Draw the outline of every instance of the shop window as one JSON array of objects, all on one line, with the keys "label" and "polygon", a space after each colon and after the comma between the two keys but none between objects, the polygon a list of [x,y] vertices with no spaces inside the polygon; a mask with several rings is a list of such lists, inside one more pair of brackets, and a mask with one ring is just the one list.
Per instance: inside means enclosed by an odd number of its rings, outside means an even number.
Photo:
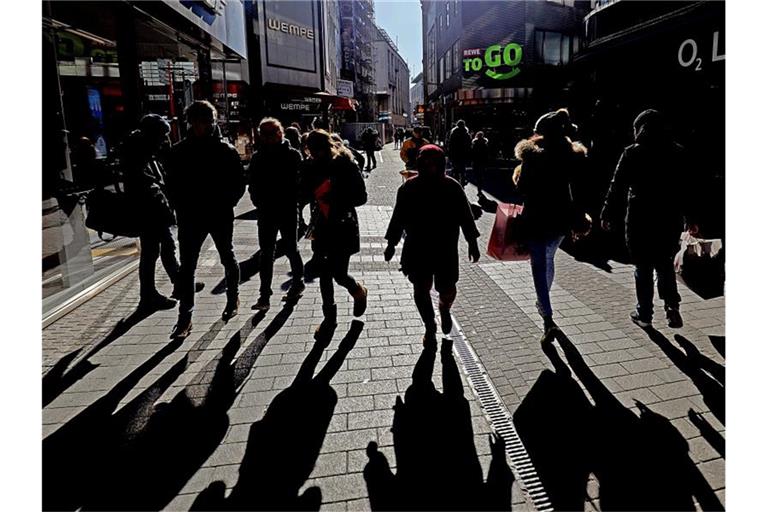
[{"label": "shop window", "polygon": [[453,46],[453,72],[455,73],[460,71],[460,60],[459,41],[457,40]]},{"label": "shop window", "polygon": [[536,61],[549,65],[558,65],[570,63],[571,51],[571,36],[560,34],[562,33],[547,31],[537,31],[535,33]]},{"label": "shop window", "polygon": [[453,70],[452,67],[453,58],[452,57],[452,50],[450,47],[445,54],[445,71],[444,80],[447,80],[451,75]]}]

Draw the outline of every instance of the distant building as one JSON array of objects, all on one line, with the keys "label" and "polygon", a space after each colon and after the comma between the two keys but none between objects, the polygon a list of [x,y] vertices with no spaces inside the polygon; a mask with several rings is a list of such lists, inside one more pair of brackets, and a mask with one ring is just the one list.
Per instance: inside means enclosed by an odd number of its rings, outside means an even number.
[{"label": "distant building", "polygon": [[375,84],[373,61],[373,44],[375,36],[374,9],[373,0],[345,0],[339,3],[340,14],[341,52],[340,78],[353,83],[356,112],[347,112],[346,121],[371,122],[376,121],[376,104],[374,92]]},{"label": "distant building", "polygon": [[413,84],[410,89],[409,93],[411,109],[410,115],[412,124],[422,124],[424,119],[424,113],[418,110],[423,110],[424,104],[424,87],[423,72],[420,72],[412,79],[411,84]]},{"label": "distant building", "polygon": [[[410,116],[409,81],[409,70],[405,59],[400,55],[396,46],[384,29],[376,25],[376,36],[374,44],[375,92],[377,100],[378,121],[393,127],[406,127]],[[387,136],[392,134],[387,132]]]}]

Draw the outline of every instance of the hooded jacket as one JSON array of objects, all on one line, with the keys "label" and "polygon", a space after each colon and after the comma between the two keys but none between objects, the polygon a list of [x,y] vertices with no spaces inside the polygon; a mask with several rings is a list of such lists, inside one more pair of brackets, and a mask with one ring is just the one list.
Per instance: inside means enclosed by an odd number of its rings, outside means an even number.
[{"label": "hooded jacket", "polygon": [[128,135],[120,147],[120,161],[124,180],[125,192],[131,199],[136,208],[135,214],[138,218],[140,229],[144,231],[156,228],[165,228],[175,224],[175,219],[166,194],[165,171],[159,160],[156,156],[149,153],[144,135],[140,130],[135,130]]},{"label": "hooded jacket", "polygon": [[524,223],[524,229],[528,239],[546,239],[565,235],[579,220],[579,210],[572,192],[572,184],[586,158],[586,148],[578,143],[573,143],[565,137],[554,139],[551,143],[540,137],[521,141],[515,146],[515,155],[522,162],[515,170],[513,179],[523,200],[524,208],[521,219]]}]

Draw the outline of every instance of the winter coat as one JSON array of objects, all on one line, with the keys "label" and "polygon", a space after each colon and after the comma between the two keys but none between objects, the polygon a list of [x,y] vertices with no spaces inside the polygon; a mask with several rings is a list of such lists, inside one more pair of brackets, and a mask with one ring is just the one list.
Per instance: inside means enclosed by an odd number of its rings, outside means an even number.
[{"label": "winter coat", "polygon": [[549,239],[567,234],[583,218],[572,192],[572,183],[586,159],[586,150],[580,143],[572,143],[564,137],[561,143],[544,145],[542,139],[520,141],[515,148],[515,154],[522,162],[515,172],[514,179],[524,204],[524,208],[521,218],[523,230],[529,240]]},{"label": "winter coat", "polygon": [[245,185],[244,173],[238,152],[228,141],[215,133],[205,137],[189,136],[173,146],[169,154],[167,179],[169,198],[181,223],[188,219],[193,222],[215,222],[221,220],[231,221],[233,217],[233,210],[244,193]]},{"label": "winter coat", "polygon": [[405,182],[398,190],[395,206],[385,237],[391,245],[397,244],[405,233],[405,239],[400,261],[403,272],[407,275],[425,273],[432,273],[438,268],[451,273],[458,279],[458,237],[460,228],[468,242],[476,239],[479,235],[467,198],[461,186],[455,179],[444,175],[433,179],[417,176]]},{"label": "winter coat", "polygon": [[431,143],[423,137],[418,139],[414,137],[406,139],[400,149],[400,156],[402,160],[406,165],[406,169],[416,169],[416,160],[420,147]]},{"label": "winter coat", "polygon": [[[359,252],[360,248],[359,222],[355,208],[367,203],[367,193],[364,179],[356,163],[343,153],[326,162],[319,162],[311,159],[307,161],[303,172],[301,205],[310,203],[312,211],[308,237],[312,239],[313,252],[326,255],[332,254],[349,255]],[[317,196],[318,190],[327,190],[320,201]]]},{"label": "winter coat", "polygon": [[253,154],[248,171],[249,184],[248,188],[251,199],[258,212],[259,218],[275,217],[296,216],[299,194],[300,181],[299,170],[302,160],[301,154],[291,146],[288,140],[284,140],[275,146],[262,145],[258,151]]},{"label": "winter coat", "polygon": [[684,228],[685,218],[690,209],[684,182],[684,174],[687,170],[687,163],[683,147],[671,141],[641,141],[626,148],[620,158],[601,213],[601,219],[617,225],[623,219],[626,243],[633,260],[638,261],[672,256],[679,250],[681,233]]},{"label": "winter coat", "polygon": [[484,138],[472,140],[472,145],[471,152],[473,165],[477,167],[485,167],[489,159],[489,154],[488,139]]},{"label": "winter coat", "polygon": [[361,135],[361,140],[363,147],[366,151],[372,151],[377,149],[377,145],[378,135],[375,131],[366,131]]},{"label": "winter coat", "polygon": [[470,157],[472,142],[471,137],[467,129],[456,126],[451,130],[448,141],[448,155],[452,162],[466,162]]},{"label": "winter coat", "polygon": [[175,218],[166,194],[165,172],[163,166],[155,155],[149,154],[147,144],[141,131],[137,130],[128,135],[120,148],[120,160],[124,181],[125,192],[131,199],[131,204],[135,206],[135,214],[141,232],[170,227],[175,224]]}]

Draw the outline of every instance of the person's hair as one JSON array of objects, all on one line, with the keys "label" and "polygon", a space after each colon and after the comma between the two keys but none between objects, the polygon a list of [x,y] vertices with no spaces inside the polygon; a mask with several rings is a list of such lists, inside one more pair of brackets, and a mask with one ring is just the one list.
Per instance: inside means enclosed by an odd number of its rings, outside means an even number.
[{"label": "person's hair", "polygon": [[423,128],[419,126],[415,126],[417,127],[413,127],[412,132],[412,133],[416,133],[421,134],[423,133]]},{"label": "person's hair", "polygon": [[263,117],[260,122],[258,128],[261,132],[262,127],[269,124],[278,127],[280,131],[285,132],[284,128],[279,120],[273,117]]},{"label": "person's hair", "polygon": [[484,137],[484,133],[481,131],[477,131],[475,135],[475,139],[479,139]]},{"label": "person's hair", "polygon": [[465,127],[466,124],[464,120],[458,120],[456,124],[456,126],[461,127]]},{"label": "person's hair", "polygon": [[315,129],[308,133],[306,140],[306,145],[310,152],[314,150],[323,149],[327,150],[330,154],[332,159],[341,156],[347,157],[352,161],[354,161],[354,156],[344,145],[340,137],[336,140],[333,136],[325,130],[321,129]]},{"label": "person's hair", "polygon": [[195,101],[185,109],[184,114],[187,122],[191,123],[195,121],[206,121],[214,123],[217,118],[217,110],[211,103],[205,100],[199,100]]},{"label": "person's hair", "polygon": [[293,148],[297,149],[301,149],[301,140],[302,136],[300,132],[297,128],[293,126],[289,126],[284,129],[284,136],[289,142]]}]

